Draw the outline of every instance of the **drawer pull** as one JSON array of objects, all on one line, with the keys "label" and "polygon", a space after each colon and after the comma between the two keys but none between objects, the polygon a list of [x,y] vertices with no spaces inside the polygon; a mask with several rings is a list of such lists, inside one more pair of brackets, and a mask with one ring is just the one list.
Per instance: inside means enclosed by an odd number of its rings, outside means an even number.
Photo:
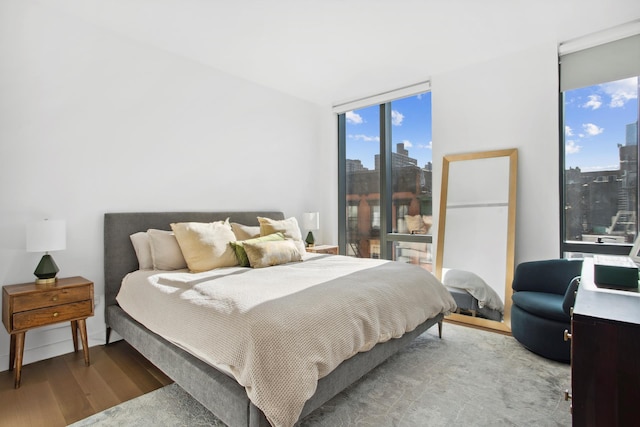
[{"label": "drawer pull", "polygon": [[58,317],[59,313],[58,312],[54,312],[53,315],[54,319],[56,317]]},{"label": "drawer pull", "polygon": [[564,341],[567,341],[571,339],[572,338],[572,334],[571,333],[570,334],[568,330],[564,330]]},{"label": "drawer pull", "polygon": [[58,296],[53,296],[55,297],[51,297],[53,298],[50,300],[54,302],[58,300]]}]

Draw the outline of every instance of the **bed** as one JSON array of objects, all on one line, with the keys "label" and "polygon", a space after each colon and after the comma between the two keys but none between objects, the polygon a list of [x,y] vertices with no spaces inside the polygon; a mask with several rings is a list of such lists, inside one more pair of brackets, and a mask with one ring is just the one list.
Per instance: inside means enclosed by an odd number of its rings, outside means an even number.
[{"label": "bed", "polygon": [[[107,327],[107,345],[112,330],[116,332],[226,424],[232,426],[269,426],[267,416],[250,400],[247,390],[229,373],[195,355],[193,350],[153,332],[122,309],[116,299],[125,277],[138,269],[138,261],[129,236],[150,229],[168,230],[171,223],[182,222],[205,222],[219,221],[228,218],[236,222],[249,225],[257,225],[257,217],[267,217],[275,219],[284,219],[283,213],[274,211],[258,211],[254,212],[167,212],[145,213],[106,213],[104,219],[105,305],[105,320]],[[452,298],[444,298],[439,313],[433,315],[399,337],[375,344],[370,350],[357,353],[340,363],[327,374],[320,377],[312,395],[303,405],[298,420],[303,418],[374,368],[429,328],[437,324],[441,336],[443,315],[456,309]],[[326,255],[318,255],[316,262],[329,262],[320,259],[335,257],[334,263],[345,257]],[[275,422],[282,425],[291,424]]]},{"label": "bed", "polygon": [[502,300],[495,290],[480,277],[473,272],[457,269],[442,268],[442,282],[451,294],[455,301],[457,306],[456,313],[479,317],[500,322],[503,320],[504,310],[504,304]]}]

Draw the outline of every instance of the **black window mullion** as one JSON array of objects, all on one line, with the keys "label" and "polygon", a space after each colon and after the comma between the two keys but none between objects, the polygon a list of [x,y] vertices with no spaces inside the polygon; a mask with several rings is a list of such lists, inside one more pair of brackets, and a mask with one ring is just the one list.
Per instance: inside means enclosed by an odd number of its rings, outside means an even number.
[{"label": "black window mullion", "polygon": [[346,187],[347,183],[346,172],[346,114],[339,114],[338,117],[338,199],[338,236],[339,254],[346,255],[347,237],[347,206]]},{"label": "black window mullion", "polygon": [[392,157],[391,126],[391,103],[380,104],[380,213],[381,217],[380,240],[380,257],[383,259],[391,259],[392,252],[391,248],[392,242],[387,239],[387,234],[392,231],[392,168],[391,161]]}]

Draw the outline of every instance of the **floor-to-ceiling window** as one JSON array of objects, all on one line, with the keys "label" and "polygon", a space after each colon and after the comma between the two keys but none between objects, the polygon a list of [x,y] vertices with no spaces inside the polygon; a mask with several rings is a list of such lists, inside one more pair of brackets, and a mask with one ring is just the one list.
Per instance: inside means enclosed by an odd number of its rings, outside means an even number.
[{"label": "floor-to-ceiling window", "polygon": [[341,112],[338,116],[340,165],[340,219],[341,248],[345,254],[358,257],[394,259],[400,261],[417,264],[430,270],[433,257],[431,250],[432,200],[431,93],[427,91]]},{"label": "floor-to-ceiling window", "polygon": [[381,173],[375,162],[380,156],[380,119],[379,106],[375,105],[344,113],[343,117],[346,123],[345,132],[342,136],[346,152],[345,158],[341,159],[345,170],[346,182],[342,183],[346,188],[346,198],[341,201],[347,206],[349,218],[346,239],[346,254],[358,257],[379,257],[379,244],[381,223],[380,200],[380,181]]},{"label": "floor-to-ceiling window", "polygon": [[638,122],[640,115],[638,96],[640,89],[640,34],[561,55],[560,66],[562,117],[562,186],[563,192],[562,215],[562,253],[569,256],[573,253],[596,253],[627,254],[638,234],[638,175],[639,155]]}]

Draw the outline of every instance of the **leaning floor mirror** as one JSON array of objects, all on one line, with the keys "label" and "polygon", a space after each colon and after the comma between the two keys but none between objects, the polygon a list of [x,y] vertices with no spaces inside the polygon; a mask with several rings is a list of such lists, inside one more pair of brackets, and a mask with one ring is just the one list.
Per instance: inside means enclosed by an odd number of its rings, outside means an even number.
[{"label": "leaning floor mirror", "polygon": [[451,320],[506,332],[510,332],[511,286],[514,268],[515,226],[516,216],[517,149],[502,150],[448,155],[443,157],[442,181],[435,269],[435,274],[445,285],[454,297],[458,306],[457,312],[447,317]]}]

